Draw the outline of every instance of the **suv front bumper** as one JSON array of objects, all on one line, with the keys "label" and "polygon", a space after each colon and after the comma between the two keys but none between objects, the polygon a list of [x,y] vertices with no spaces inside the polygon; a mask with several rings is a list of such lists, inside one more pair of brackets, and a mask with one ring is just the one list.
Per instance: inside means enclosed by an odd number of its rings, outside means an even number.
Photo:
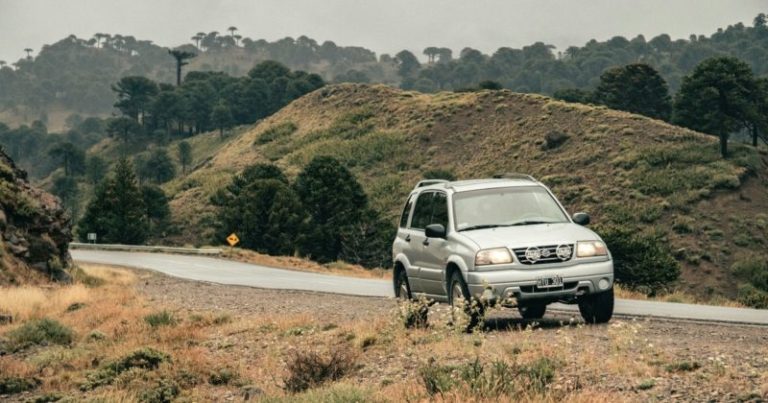
[{"label": "suv front bumper", "polygon": [[[546,300],[552,301],[559,300],[569,300],[577,296],[602,292],[610,289],[613,285],[614,277],[613,264],[612,260],[593,262],[585,262],[563,267],[545,268],[527,267],[502,270],[474,271],[467,272],[467,284],[471,295],[486,302],[507,301],[511,299],[519,301]],[[537,288],[537,278],[549,278],[557,276],[562,278],[563,286],[554,288]]]}]

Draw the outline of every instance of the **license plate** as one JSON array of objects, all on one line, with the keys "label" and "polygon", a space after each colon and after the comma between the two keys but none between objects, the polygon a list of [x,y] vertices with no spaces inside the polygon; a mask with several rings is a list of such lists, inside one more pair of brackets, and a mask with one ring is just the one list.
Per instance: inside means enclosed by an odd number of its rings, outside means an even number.
[{"label": "license plate", "polygon": [[562,287],[563,283],[563,280],[561,276],[553,276],[549,277],[541,277],[537,278],[537,287],[542,288],[549,288]]}]

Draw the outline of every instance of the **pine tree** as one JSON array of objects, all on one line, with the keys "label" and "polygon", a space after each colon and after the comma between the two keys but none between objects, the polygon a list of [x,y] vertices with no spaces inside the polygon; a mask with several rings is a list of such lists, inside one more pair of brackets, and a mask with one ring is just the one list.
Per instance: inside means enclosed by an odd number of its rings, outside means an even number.
[{"label": "pine tree", "polygon": [[305,255],[320,262],[326,262],[338,259],[342,251],[342,233],[359,221],[367,207],[367,198],[362,188],[350,171],[338,161],[331,157],[315,157],[298,176],[294,185],[298,195],[309,215],[309,220],[300,242],[300,252]]},{"label": "pine tree", "polygon": [[88,205],[85,215],[79,223],[78,237],[83,241],[87,241],[87,234],[92,232],[97,234],[99,241],[105,243],[141,244],[147,239],[149,229],[145,204],[130,162],[124,158],[118,161],[111,176],[97,187],[95,195]]}]

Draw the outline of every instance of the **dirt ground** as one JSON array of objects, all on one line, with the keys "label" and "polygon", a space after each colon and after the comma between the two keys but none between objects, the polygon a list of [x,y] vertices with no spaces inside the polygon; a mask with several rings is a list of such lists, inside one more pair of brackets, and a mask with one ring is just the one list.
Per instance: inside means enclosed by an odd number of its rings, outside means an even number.
[{"label": "dirt ground", "polygon": [[[477,358],[488,362],[495,359],[523,360],[535,356],[550,356],[559,364],[544,400],[568,399],[614,401],[763,401],[768,398],[768,329],[761,327],[616,317],[608,325],[590,326],[568,313],[549,313],[537,323],[523,321],[515,311],[507,310],[491,314],[483,331],[468,335],[449,330],[445,324],[446,308],[431,308],[429,329],[405,330],[397,324],[397,305],[393,299],[346,296],[294,291],[272,290],[202,283],[142,272],[137,287],[153,305],[170,307],[180,311],[222,311],[242,321],[242,326],[220,336],[217,342],[235,346],[228,356],[246,367],[267,362],[282,368],[282,357],[297,349],[313,349],[336,344],[339,338],[361,350],[358,368],[344,379],[354,385],[379,390],[376,398],[398,396],[416,400],[456,400],[449,395],[427,395],[423,389],[420,371],[431,358],[440,363],[461,365]],[[280,382],[272,373],[251,380],[266,391],[277,388]],[[258,331],[247,320],[257,318],[263,329],[264,318],[271,318],[281,331]]]}]

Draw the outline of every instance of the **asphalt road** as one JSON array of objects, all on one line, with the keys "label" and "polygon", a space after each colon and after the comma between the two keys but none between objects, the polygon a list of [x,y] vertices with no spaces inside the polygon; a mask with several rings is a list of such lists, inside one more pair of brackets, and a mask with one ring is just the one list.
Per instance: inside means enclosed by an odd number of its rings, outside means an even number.
[{"label": "asphalt road", "polygon": [[[172,276],[186,279],[231,285],[238,285],[264,288],[312,291],[364,296],[393,297],[392,283],[387,280],[366,279],[287,270],[214,258],[173,254],[107,251],[83,250],[71,250],[75,261],[132,267],[157,271]],[[731,323],[768,325],[768,310],[763,310],[649,301],[617,299],[614,312],[619,315],[638,316]],[[576,306],[556,304],[551,307],[560,310],[575,310]]]}]

